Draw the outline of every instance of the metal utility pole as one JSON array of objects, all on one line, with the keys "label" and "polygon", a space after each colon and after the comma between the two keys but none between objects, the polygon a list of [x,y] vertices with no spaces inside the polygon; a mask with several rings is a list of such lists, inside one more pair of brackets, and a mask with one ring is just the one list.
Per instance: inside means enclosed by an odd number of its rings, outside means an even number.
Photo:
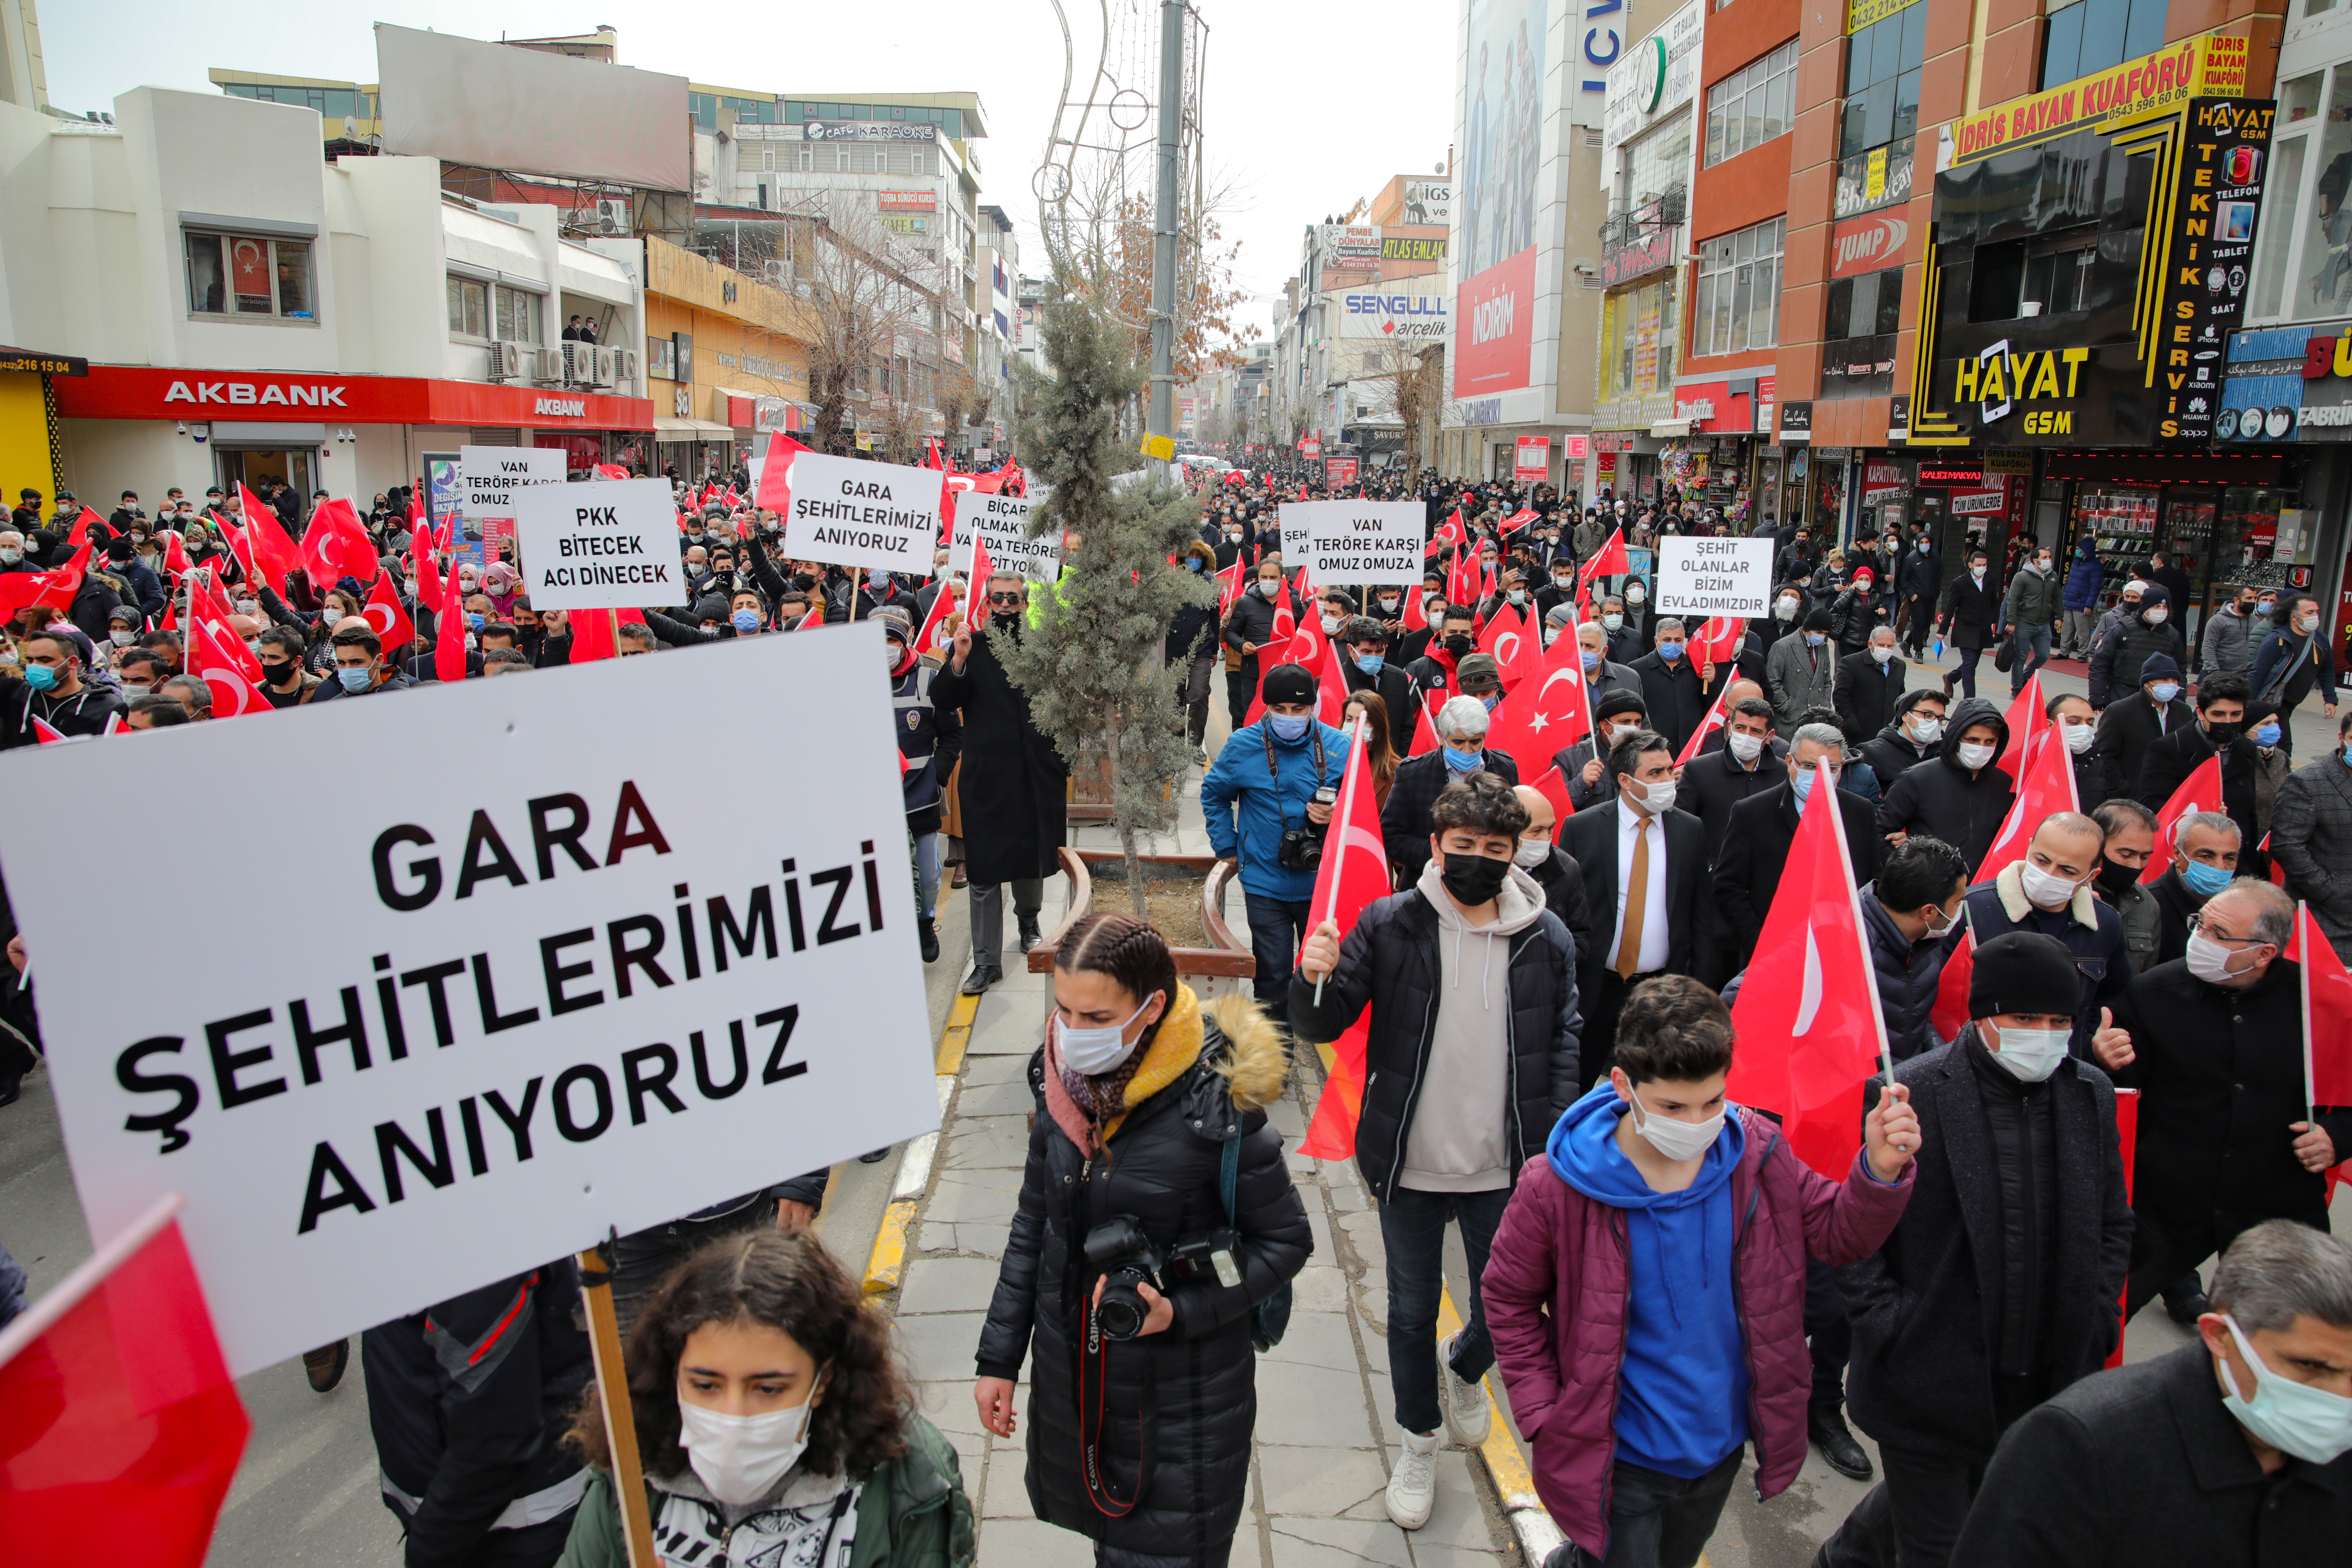
[{"label": "metal utility pole", "polygon": [[1177,264],[1185,32],[1188,0],[1162,0],[1160,68],[1157,194],[1150,324],[1151,361],[1146,429],[1151,437],[1171,437],[1173,429],[1173,340]]}]

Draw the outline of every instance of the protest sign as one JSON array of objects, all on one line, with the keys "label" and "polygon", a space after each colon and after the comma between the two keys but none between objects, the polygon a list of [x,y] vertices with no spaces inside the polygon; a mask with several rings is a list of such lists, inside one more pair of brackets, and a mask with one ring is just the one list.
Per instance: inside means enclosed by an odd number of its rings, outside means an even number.
[{"label": "protest sign", "polygon": [[1320,585],[1418,582],[1422,571],[1427,512],[1423,503],[1415,501],[1332,500],[1283,504],[1279,509],[1286,565],[1307,565],[1309,581]]},{"label": "protest sign", "polygon": [[1027,521],[1035,502],[1029,499],[965,490],[958,495],[955,536],[958,559],[951,559],[950,567],[969,573],[972,556],[972,541],[984,541],[992,571],[1013,573],[1030,583],[1051,584],[1060,576],[1061,539],[1055,530],[1033,540],[1027,533]]},{"label": "protest sign", "polygon": [[514,520],[524,591],[534,610],[583,610],[679,605],[686,602],[676,510],[668,480],[649,478],[536,486],[516,494]]},{"label": "protest sign", "polygon": [[[182,726],[131,743],[20,748],[0,762],[0,778],[41,798],[116,798],[164,773],[204,832],[173,851],[203,941],[153,944],[131,985],[104,942],[109,894],[72,840],[25,812],[0,826],[0,849],[37,980],[65,1142],[88,1223],[101,1245],[172,1191],[187,1198],[181,1225],[235,1375],[576,1251],[936,1128],[939,1113],[879,626],[808,637],[761,637],[365,702],[320,704],[299,724]],[[247,885],[304,886],[317,910],[293,941],[243,941],[220,889]],[[813,769],[793,727],[740,722],[744,690],[827,692],[827,766]],[[465,767],[355,768],[332,790],[256,791],[251,783],[322,755],[460,757]],[[711,813],[711,799],[759,799],[759,812]]]},{"label": "protest sign", "polygon": [[1659,615],[1767,616],[1772,585],[1774,542],[1770,537],[1741,538],[1716,537],[1699,538],[1676,535],[1659,541],[1654,601]]},{"label": "protest sign", "polygon": [[880,464],[805,452],[796,456],[792,471],[792,498],[784,526],[785,554],[790,558],[903,572],[919,578],[929,574],[939,529],[942,479],[939,469]]},{"label": "protest sign", "polygon": [[498,558],[499,542],[513,537],[516,497],[523,488],[563,483],[566,473],[566,453],[561,448],[462,446],[459,449],[458,480],[462,547],[457,553],[480,566]]}]

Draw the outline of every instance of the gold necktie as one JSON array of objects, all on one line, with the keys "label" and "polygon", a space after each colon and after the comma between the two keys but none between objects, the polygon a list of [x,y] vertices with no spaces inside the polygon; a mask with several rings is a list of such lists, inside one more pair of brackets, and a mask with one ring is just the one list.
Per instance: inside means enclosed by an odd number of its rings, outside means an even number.
[{"label": "gold necktie", "polygon": [[1624,917],[1615,968],[1621,978],[1630,981],[1639,967],[1646,900],[1649,858],[1647,833],[1652,819],[1644,816],[1639,819],[1625,900]]}]

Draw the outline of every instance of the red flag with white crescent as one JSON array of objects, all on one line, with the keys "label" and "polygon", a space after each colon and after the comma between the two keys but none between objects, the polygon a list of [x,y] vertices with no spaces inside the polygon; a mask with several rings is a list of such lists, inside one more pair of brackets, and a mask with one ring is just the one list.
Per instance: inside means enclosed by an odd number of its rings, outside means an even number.
[{"label": "red flag with white crescent", "polygon": [[1440,710],[1452,694],[1442,687],[1423,696],[1421,721],[1414,728],[1413,738],[1407,752],[1408,757],[1418,756],[1435,749],[1442,743],[1436,736],[1436,719]]},{"label": "red flag with white crescent", "polygon": [[2021,761],[2029,754],[2032,741],[2053,725],[2045,710],[2046,701],[2037,671],[2015,698],[2004,717],[2009,740],[1996,765],[2014,781],[2020,778]]},{"label": "red flag with white crescent", "polygon": [[392,588],[390,574],[383,574],[378,576],[362,608],[362,614],[382,640],[388,657],[405,651],[416,638],[414,625]]},{"label": "red flag with white crescent", "polygon": [[1579,646],[1572,637],[1562,636],[1545,653],[1538,678],[1524,683],[1494,710],[1487,738],[1487,749],[1502,751],[1513,757],[1524,780],[1540,772],[1550,757],[1591,732],[1592,721]]},{"label": "red flag with white crescent", "polygon": [[772,432],[754,500],[759,510],[782,515],[790,509],[789,473],[794,458],[811,450],[782,431]]},{"label": "red flag with white crescent", "polygon": [[2170,866],[2178,820],[2183,816],[2197,811],[2224,809],[2220,752],[2216,752],[2192,771],[2158,811],[2155,847],[2138,880],[2143,884],[2158,881]]},{"label": "red flag with white crescent", "polygon": [[1675,765],[1680,768],[1696,756],[1706,736],[1715,731],[1723,728],[1726,722],[1725,703],[1731,683],[1727,681],[1690,737],[1681,753],[1677,756]]},{"label": "red flag with white crescent", "polygon": [[1581,565],[1579,574],[1580,599],[1583,596],[1584,590],[1602,576],[1622,575],[1631,573],[1631,563],[1621,527],[1612,531],[1609,539],[1596,553]]},{"label": "red flag with white crescent", "polygon": [[954,634],[950,623],[959,603],[954,582],[948,580],[943,582],[918,634],[915,646],[918,656],[931,656],[944,659],[951,655]]},{"label": "red flag with white crescent", "polygon": [[260,690],[265,677],[252,651],[225,625],[205,616],[200,605],[190,629],[186,658],[191,671],[205,681],[212,695],[212,714],[215,720],[269,709]]},{"label": "red flag with white crescent", "polygon": [[1517,608],[1507,604],[1498,607],[1493,617],[1486,622],[1476,641],[1477,649],[1494,658],[1501,672],[1507,691],[1513,685],[1522,645],[1534,636],[1528,626],[1526,618]]},{"label": "red flag with white crescent", "polygon": [[1437,529],[1425,547],[1424,556],[1436,554],[1442,550],[1462,548],[1466,542],[1466,534],[1461,513],[1458,508],[1450,514],[1445,522]]},{"label": "red flag with white crescent", "polygon": [[1215,578],[1218,587],[1218,616],[1221,623],[1227,615],[1243,590],[1244,563],[1238,557],[1234,563],[1217,574]]},{"label": "red flag with white crescent", "polygon": [[1974,881],[1988,880],[2014,861],[2022,859],[2040,824],[2053,814],[2082,810],[2071,753],[2053,728],[2048,727],[2024,760],[2022,775],[2010,811],[1975,873]]},{"label": "red flag with white crescent", "polygon": [[[1361,720],[1350,730],[1350,746],[1310,904],[1311,930],[1328,921],[1336,922],[1343,942],[1366,907],[1391,892],[1388,858],[1381,828],[1378,801],[1365,762]],[[1327,1080],[1300,1152],[1317,1159],[1338,1160],[1352,1158],[1365,1075],[1368,1010],[1333,1046]]]}]

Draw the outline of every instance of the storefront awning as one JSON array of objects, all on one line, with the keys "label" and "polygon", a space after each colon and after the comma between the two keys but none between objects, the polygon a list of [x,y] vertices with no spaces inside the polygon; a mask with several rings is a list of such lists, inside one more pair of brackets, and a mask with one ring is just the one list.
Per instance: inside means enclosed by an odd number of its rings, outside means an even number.
[{"label": "storefront awning", "polygon": [[1649,428],[1649,435],[1655,438],[1673,438],[1687,437],[1690,432],[1692,421],[1687,419],[1675,419],[1654,423]]},{"label": "storefront awning", "polygon": [[733,427],[709,421],[660,416],[656,416],[653,420],[656,441],[733,440],[735,434]]}]

